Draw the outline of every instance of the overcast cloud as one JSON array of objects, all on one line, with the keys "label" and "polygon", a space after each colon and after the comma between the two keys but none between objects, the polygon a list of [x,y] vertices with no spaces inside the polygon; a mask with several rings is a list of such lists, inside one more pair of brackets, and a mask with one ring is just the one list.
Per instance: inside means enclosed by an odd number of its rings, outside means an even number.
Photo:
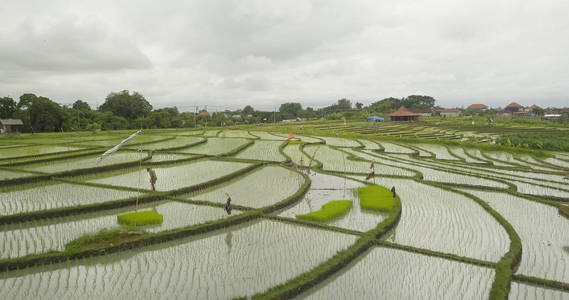
[{"label": "overcast cloud", "polygon": [[211,110],[235,109],[250,104],[259,109],[271,109],[286,101],[297,101],[310,106],[326,106],[340,98],[347,98],[367,104],[390,96],[399,97],[415,94],[432,95],[442,106],[459,107],[475,103],[503,106],[513,100],[526,105],[569,106],[569,0],[501,0],[365,1],[297,0],[275,1],[262,0],[144,1],[120,1],[0,0],[0,96],[18,97],[24,92],[32,92],[65,104],[81,99],[93,105],[101,104],[109,92],[126,89],[141,92],[155,107],[205,105]]}]

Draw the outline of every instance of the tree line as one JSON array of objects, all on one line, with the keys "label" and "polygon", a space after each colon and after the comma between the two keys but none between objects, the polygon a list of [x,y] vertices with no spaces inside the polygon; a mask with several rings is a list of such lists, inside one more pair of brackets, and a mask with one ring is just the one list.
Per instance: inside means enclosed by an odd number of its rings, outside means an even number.
[{"label": "tree line", "polygon": [[353,119],[364,118],[369,115],[377,113],[388,113],[402,106],[412,107],[434,106],[435,99],[429,96],[422,96],[414,95],[403,98],[387,98],[373,103],[365,108],[362,103],[357,102],[353,105],[350,99],[341,99],[329,106],[317,109],[310,107],[303,108],[299,102],[289,102],[281,104],[278,111],[257,111],[250,104],[239,110],[209,113],[202,110],[197,115],[193,112],[181,112],[175,107],[170,107],[155,109],[141,93],[124,90],[119,92],[111,92],[106,98],[103,104],[96,108],[92,108],[87,102],[80,100],[75,101],[72,105],[61,105],[46,97],[28,93],[23,94],[17,101],[9,97],[0,97],[0,119],[12,118],[21,119],[24,124],[22,132],[38,132],[100,130],[167,128],[187,128],[207,126],[229,126],[237,124],[255,124],[277,122],[284,120],[309,119]]}]

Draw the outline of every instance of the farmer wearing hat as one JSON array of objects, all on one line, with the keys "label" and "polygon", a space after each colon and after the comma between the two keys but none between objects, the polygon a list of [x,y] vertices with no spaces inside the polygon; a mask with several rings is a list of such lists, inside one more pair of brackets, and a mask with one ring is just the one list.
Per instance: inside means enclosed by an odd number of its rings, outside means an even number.
[{"label": "farmer wearing hat", "polygon": [[148,168],[146,169],[149,174],[150,178],[150,182],[152,187],[152,191],[155,191],[155,184],[157,180],[157,176],[154,170],[150,168]]}]

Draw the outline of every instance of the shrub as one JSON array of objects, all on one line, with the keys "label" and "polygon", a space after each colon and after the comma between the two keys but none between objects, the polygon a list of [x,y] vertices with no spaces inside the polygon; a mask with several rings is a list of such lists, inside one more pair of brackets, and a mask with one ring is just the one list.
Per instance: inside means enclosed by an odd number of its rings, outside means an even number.
[{"label": "shrub", "polygon": [[141,226],[155,224],[161,224],[163,221],[163,215],[157,213],[153,211],[140,211],[142,212],[129,213],[117,216],[119,224],[127,225],[132,226]]},{"label": "shrub", "polygon": [[335,201],[331,201],[324,205],[322,207],[320,210],[306,214],[296,215],[296,218],[301,219],[315,221],[326,221],[340,216],[346,213],[350,209],[352,205],[352,201],[346,200],[337,200]]},{"label": "shrub", "polygon": [[388,211],[392,209],[394,204],[394,200],[392,192],[386,188],[380,186],[374,185],[363,187],[358,188],[358,192],[360,200],[360,204],[362,208],[367,209],[378,211]]}]

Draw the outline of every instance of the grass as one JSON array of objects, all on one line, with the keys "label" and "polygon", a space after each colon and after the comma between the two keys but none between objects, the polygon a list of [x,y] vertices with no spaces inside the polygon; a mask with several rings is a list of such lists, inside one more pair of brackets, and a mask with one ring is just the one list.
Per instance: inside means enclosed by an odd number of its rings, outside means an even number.
[{"label": "grass", "polygon": [[305,220],[316,221],[327,221],[340,216],[346,213],[350,209],[352,205],[352,201],[346,200],[337,200],[335,201],[331,201],[322,206],[320,210],[306,214],[296,215],[296,218]]},{"label": "grass", "polygon": [[358,188],[358,192],[360,200],[360,204],[362,208],[371,210],[380,211],[388,211],[392,209],[394,204],[394,200],[392,192],[386,188],[374,185]]},{"label": "grass", "polygon": [[157,213],[153,211],[143,211],[137,212],[129,213],[117,216],[119,224],[131,226],[140,226],[157,224],[161,224],[163,221],[163,215]]},{"label": "grass", "polygon": [[296,145],[305,143],[303,141],[295,140],[291,140],[287,142],[289,143],[287,144],[292,145]]},{"label": "grass", "polygon": [[120,229],[103,229],[94,234],[87,234],[76,239],[67,244],[64,251],[65,254],[69,255],[85,251],[103,249],[121,244],[122,243],[141,238],[142,234],[135,232],[127,232]]},{"label": "grass", "polygon": [[565,205],[566,206],[560,206],[559,209],[559,213],[566,218],[569,219],[569,206]]}]

